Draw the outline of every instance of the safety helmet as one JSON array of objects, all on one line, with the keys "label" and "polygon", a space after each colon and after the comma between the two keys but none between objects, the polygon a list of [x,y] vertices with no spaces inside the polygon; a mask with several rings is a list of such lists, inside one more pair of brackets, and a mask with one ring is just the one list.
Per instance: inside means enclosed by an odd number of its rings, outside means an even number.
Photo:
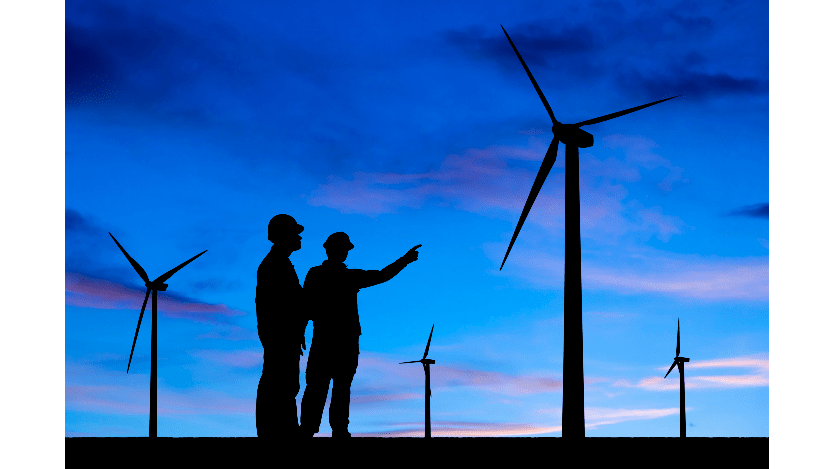
[{"label": "safety helmet", "polygon": [[299,234],[304,230],[304,227],[297,223],[295,219],[291,216],[286,214],[280,214],[275,216],[269,221],[268,228],[268,239],[274,242],[281,237],[290,234],[294,235]]},{"label": "safety helmet", "polygon": [[342,249],[350,250],[354,248],[354,245],[351,243],[347,234],[343,232],[337,232],[330,235],[327,239],[323,245],[327,249],[332,248],[341,250]]}]

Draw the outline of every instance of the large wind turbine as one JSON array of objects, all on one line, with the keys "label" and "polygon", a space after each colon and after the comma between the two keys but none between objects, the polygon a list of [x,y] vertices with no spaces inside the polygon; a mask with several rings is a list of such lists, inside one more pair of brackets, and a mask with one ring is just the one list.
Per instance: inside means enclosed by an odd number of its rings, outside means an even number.
[{"label": "large wind turbine", "polygon": [[435,364],[434,360],[426,358],[427,356],[433,331],[434,324],[433,324],[424,354],[423,359],[415,361],[402,362],[399,364],[410,363],[422,363],[424,370],[426,379],[425,382],[425,438],[431,438],[430,410],[430,399],[431,395],[430,386],[430,364]]},{"label": "large wind turbine", "polygon": [[664,378],[664,380],[677,364],[680,375],[680,437],[686,437],[685,397],[684,374],[684,363],[690,361],[690,358],[682,357],[679,356],[680,350],[680,333],[679,318],[678,321],[677,343],[676,354],[673,363]]},{"label": "large wind turbine", "polygon": [[648,107],[673,98],[669,98],[573,124],[563,124],[556,120],[551,108],[529,69],[502,25],[503,30],[551,118],[553,137],[525,204],[500,269],[504,264],[524,222],[557,156],[558,142],[565,143],[565,264],[564,287],[564,333],[562,437],[584,437],[584,392],[582,310],[580,220],[578,149],[593,146],[593,136],[579,127],[599,123]]},{"label": "large wind turbine", "polygon": [[163,283],[178,271],[204,253],[204,251],[167,272],[151,282],[145,271],[126,251],[110,232],[109,234],[145,283],[147,289],[133,341],[127,371],[128,372],[146,305],[151,291],[153,292],[152,301],[151,370],[150,395],[149,436],[153,438],[157,437],[157,291],[166,291],[168,285]]}]

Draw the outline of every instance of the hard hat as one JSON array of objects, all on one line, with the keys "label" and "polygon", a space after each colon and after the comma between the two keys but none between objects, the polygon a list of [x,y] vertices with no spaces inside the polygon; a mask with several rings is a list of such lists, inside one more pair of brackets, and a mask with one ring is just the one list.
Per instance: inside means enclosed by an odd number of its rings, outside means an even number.
[{"label": "hard hat", "polygon": [[350,250],[354,248],[354,245],[351,243],[347,234],[343,232],[337,232],[330,235],[327,239],[323,245],[327,249],[331,248],[338,249],[345,249]]},{"label": "hard hat", "polygon": [[280,214],[275,216],[269,221],[268,228],[268,239],[273,242],[277,239],[288,234],[300,234],[304,229],[304,227],[297,223],[295,219],[291,216],[286,214]]}]

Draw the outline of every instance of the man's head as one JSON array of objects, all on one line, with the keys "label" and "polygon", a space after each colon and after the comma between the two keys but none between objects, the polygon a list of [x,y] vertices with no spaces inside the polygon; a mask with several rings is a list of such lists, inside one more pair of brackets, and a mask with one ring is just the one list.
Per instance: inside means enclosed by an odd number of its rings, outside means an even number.
[{"label": "man's head", "polygon": [[343,262],[346,258],[349,250],[353,249],[354,245],[351,243],[347,234],[343,232],[336,232],[329,236],[323,245],[326,251],[329,260],[337,262]]},{"label": "man's head", "polygon": [[292,252],[301,249],[301,238],[300,234],[305,228],[298,224],[292,216],[285,214],[280,214],[273,217],[268,224],[268,239],[277,246],[285,248]]}]

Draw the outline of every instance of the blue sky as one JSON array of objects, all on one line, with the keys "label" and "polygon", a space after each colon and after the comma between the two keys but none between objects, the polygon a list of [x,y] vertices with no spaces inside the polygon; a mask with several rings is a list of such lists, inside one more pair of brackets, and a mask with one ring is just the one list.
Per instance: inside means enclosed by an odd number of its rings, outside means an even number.
[{"label": "blue sky", "polygon": [[[687,419],[689,436],[769,436],[769,102],[768,11],[761,2],[629,2],[400,4],[264,4],[233,8],[224,3],[96,2],[67,3],[65,22],[65,436],[141,436],[147,434],[150,328],[147,316],[139,335],[130,375],[124,372],[145,288],[108,235],[110,231],[153,278],[205,249],[209,251],[173,277],[159,302],[159,436],[254,436],[255,396],[262,363],[254,312],[255,269],[269,248],[265,225],[274,214],[289,213],[305,226],[301,250],[290,256],[300,278],[326,257],[321,245],[331,232],[346,231],[356,247],[345,262],[352,268],[380,269],[420,243],[420,259],[392,281],[359,294],[362,331],[359,369],[352,388],[351,431],[354,435],[420,436],[423,432],[423,375],[419,367],[396,364],[418,358],[433,323],[432,417],[435,436],[560,436],[564,222],[564,158],[559,157],[502,271],[497,270],[549,140],[549,118],[499,26],[503,24],[526,60],[560,121],[576,122],[675,95],[683,97],[585,129],[595,135],[595,146],[580,151],[582,222],[586,428],[588,436],[676,436],[678,431],[678,377],[662,378],[673,356],[677,318],[681,320],[682,354],[693,359],[687,367]],[[330,433],[325,416],[320,435]]]}]

